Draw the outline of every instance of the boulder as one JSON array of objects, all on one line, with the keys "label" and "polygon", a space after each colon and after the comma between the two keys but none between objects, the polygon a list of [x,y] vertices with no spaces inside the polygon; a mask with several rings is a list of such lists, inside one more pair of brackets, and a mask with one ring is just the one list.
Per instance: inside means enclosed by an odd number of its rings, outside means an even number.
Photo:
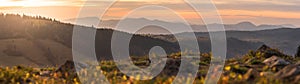
[{"label": "boulder", "polygon": [[276,77],[280,79],[288,79],[293,78],[298,75],[300,75],[300,65],[299,67],[300,63],[298,63],[289,65],[286,66],[275,74],[275,78]]},{"label": "boulder", "polygon": [[276,56],[271,56],[273,57],[268,58],[263,61],[263,63],[271,67],[278,66],[284,66],[289,64],[291,63],[281,58]]},{"label": "boulder", "polygon": [[262,45],[259,49],[256,50],[256,54],[257,52],[264,53],[264,56],[262,57],[268,58],[275,55],[276,56],[282,56],[286,57],[286,55],[276,49],[270,48],[270,47],[266,45]]},{"label": "boulder", "polygon": [[298,75],[294,78],[293,82],[295,83],[299,83],[300,79],[300,75]]},{"label": "boulder", "polygon": [[265,51],[269,50],[273,49],[268,46],[264,44],[265,45],[262,45],[259,49],[258,47],[257,52],[267,52]]}]

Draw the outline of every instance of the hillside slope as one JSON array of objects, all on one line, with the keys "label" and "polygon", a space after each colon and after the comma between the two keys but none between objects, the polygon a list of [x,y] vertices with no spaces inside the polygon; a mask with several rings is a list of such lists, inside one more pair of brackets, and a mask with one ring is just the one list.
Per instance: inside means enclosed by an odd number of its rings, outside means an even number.
[{"label": "hillside slope", "polygon": [[[1,65],[10,66],[23,64],[26,65],[42,66],[51,65],[58,65],[67,60],[72,59],[72,39],[73,27],[78,25],[67,24],[59,22],[55,20],[38,16],[34,17],[14,15],[9,14],[5,15],[1,14],[0,17],[0,24],[1,28],[0,35],[0,53]],[[170,42],[145,36],[133,35],[133,38],[131,39],[130,50],[130,55],[135,56],[142,56],[147,55],[150,49],[155,46],[162,46],[166,51],[169,54],[179,51],[179,47],[175,44]],[[132,35],[128,33],[119,31],[115,31],[110,29],[98,29],[96,37],[96,49],[97,57],[101,60],[108,60],[112,59],[111,52],[111,40],[113,32],[121,34],[121,36],[125,36]],[[85,28],[93,28],[89,27],[79,26]],[[124,37],[119,37],[116,39],[121,39]],[[84,44],[84,40],[82,43]]]},{"label": "hillside slope", "polygon": [[71,53],[72,55],[71,50],[70,48],[59,43],[55,42],[51,40],[34,40],[22,38],[19,38],[15,39],[10,39],[0,40],[0,52],[1,50],[0,56],[1,54],[0,64],[3,66],[11,66],[20,65],[36,67],[50,65],[48,66],[53,66],[61,64],[65,62],[65,60],[72,60]]},{"label": "hillside slope", "polygon": [[[244,41],[261,42],[272,47],[277,48],[281,50],[285,53],[289,55],[294,55],[298,46],[294,46],[300,44],[300,38],[297,38],[300,36],[299,31],[300,33],[300,29],[298,28],[283,28],[279,29],[266,30],[258,31],[228,31],[226,32],[226,36],[230,38],[236,38]],[[199,32],[195,34],[199,37],[209,37],[209,33]],[[238,45],[240,44],[235,44]],[[184,34],[183,32],[182,34]]]}]

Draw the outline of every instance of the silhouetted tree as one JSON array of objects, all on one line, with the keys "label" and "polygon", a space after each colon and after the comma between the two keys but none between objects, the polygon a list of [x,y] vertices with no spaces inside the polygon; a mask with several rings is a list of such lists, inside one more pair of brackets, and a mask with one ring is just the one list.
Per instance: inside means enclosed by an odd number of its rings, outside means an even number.
[{"label": "silhouetted tree", "polygon": [[295,56],[296,58],[300,58],[300,46],[298,46],[296,55]]}]

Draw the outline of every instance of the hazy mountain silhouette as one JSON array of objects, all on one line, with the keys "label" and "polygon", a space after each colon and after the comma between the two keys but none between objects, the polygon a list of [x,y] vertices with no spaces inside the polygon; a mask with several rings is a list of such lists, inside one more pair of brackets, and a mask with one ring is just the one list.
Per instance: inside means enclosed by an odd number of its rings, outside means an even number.
[{"label": "hazy mountain silhouette", "polygon": [[[122,25],[123,30],[121,29],[123,31],[129,30],[135,27],[136,26],[146,24],[157,24],[162,26],[149,26],[139,31],[138,33],[147,34],[147,33],[156,34],[166,34],[170,32],[163,30],[162,27],[171,28],[177,31],[178,32],[173,32],[176,33],[186,32],[188,31],[184,31],[189,25],[177,22],[178,23],[158,20],[152,20],[145,18],[128,18],[123,20],[127,25]],[[275,25],[268,24],[256,25],[250,22],[244,21],[246,22],[242,22],[235,24],[216,24],[218,23],[212,24],[207,24],[213,27],[214,26],[224,25],[224,27],[227,31],[231,30],[240,31],[253,31],[271,29],[276,29],[285,27],[290,28],[295,28],[297,27],[291,24]],[[112,28],[116,28],[117,24],[121,21],[119,20],[106,20],[100,21],[100,19],[96,17],[86,17],[84,18],[78,18],[76,24],[86,25],[91,26],[91,23],[99,21],[101,23],[97,26],[99,27]],[[206,25],[191,25],[191,28],[197,32],[207,32],[207,30]],[[75,23],[76,19],[69,19],[67,20],[64,22]],[[216,30],[211,30],[214,31],[218,31]],[[129,32],[131,31],[126,31]]]},{"label": "hazy mountain silhouette", "polygon": [[[101,21],[96,17],[88,17],[84,18],[78,18],[77,20],[77,24],[76,21],[75,23],[76,19],[71,19],[64,21],[67,22],[73,23],[75,24],[86,25],[91,26],[93,22],[90,21],[95,21],[95,22],[99,21],[101,23],[96,27],[103,28],[110,28],[114,29],[128,32],[133,33],[135,33],[128,30],[132,30],[136,27],[145,27],[138,32],[137,33],[146,34],[150,33],[155,34],[164,34],[169,33],[169,32],[161,28],[163,27],[167,28],[171,28],[175,30],[176,32],[173,33],[187,32],[185,31],[181,31],[184,30],[187,26],[188,28],[188,25],[181,23],[168,22],[164,21],[156,20],[152,20],[144,18],[127,18],[121,21],[123,21],[125,25],[119,25],[119,28],[116,28],[120,20],[105,20]],[[154,25],[161,25],[159,26],[152,26]],[[146,24],[148,25],[145,25]]]}]

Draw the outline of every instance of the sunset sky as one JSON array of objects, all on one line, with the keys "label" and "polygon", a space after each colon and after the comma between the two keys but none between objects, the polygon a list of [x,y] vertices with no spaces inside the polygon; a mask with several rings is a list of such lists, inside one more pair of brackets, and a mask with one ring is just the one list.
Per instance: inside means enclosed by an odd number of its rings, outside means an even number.
[{"label": "sunset sky", "polygon": [[[300,27],[300,5],[297,4],[300,3],[300,0],[213,0],[224,22],[228,24],[236,23],[244,21],[250,21],[256,24],[292,24]],[[91,10],[90,13],[86,13],[83,17],[93,17],[97,16],[92,12],[103,10],[103,8],[97,8],[102,5],[107,3],[105,0],[95,0],[87,2],[84,0],[0,0],[0,12],[7,13],[15,13],[31,15],[39,15],[58,19],[59,20],[64,20],[73,18],[77,18],[78,13],[85,2],[85,6],[88,6],[88,9]],[[104,19],[113,19],[119,17],[123,17],[127,12],[136,8],[140,6],[147,5],[159,5],[167,7],[172,9],[179,13],[183,17],[188,20],[188,22],[195,24],[201,24],[200,17],[191,9],[189,5],[180,0],[165,1],[163,0],[121,0],[112,7],[106,15]],[[139,10],[137,15],[133,18],[138,18],[146,16],[153,17],[164,20],[171,21],[175,21],[172,17],[168,17],[168,13],[164,10],[158,9],[146,9],[144,10]],[[208,4],[204,2],[202,3],[196,3],[202,6]],[[210,18],[214,18],[216,17],[212,14]]]}]

